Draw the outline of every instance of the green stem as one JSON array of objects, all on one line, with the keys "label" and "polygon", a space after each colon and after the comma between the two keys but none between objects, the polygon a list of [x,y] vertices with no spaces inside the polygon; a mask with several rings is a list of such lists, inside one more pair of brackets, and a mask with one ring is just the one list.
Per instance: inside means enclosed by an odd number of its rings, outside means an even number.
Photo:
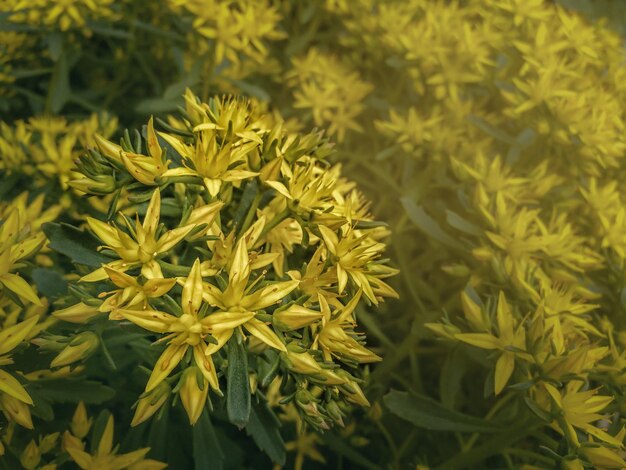
[{"label": "green stem", "polygon": [[270,222],[265,225],[261,233],[259,238],[263,237],[266,234],[287,218],[291,213],[289,209],[285,209],[274,217]]},{"label": "green stem", "polygon": [[245,233],[252,223],[257,209],[261,199],[262,194],[259,191],[255,196],[255,197],[241,226],[239,234]]}]

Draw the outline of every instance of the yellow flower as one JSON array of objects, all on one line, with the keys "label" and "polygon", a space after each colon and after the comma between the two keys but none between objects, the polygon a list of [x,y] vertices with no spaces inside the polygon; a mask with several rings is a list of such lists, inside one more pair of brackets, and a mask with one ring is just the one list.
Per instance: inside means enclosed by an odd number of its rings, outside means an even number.
[{"label": "yellow flower", "polygon": [[371,268],[370,263],[379,258],[384,249],[385,245],[370,238],[368,233],[361,234],[350,227],[343,231],[339,237],[334,231],[323,225],[319,225],[319,229],[337,274],[338,286],[338,294],[343,293],[350,279],[362,290],[371,302],[378,305],[378,300],[372,287],[372,283],[375,282],[380,285],[384,284]]},{"label": "yellow flower", "polygon": [[[133,277],[128,275],[123,272],[105,266],[104,268],[109,278],[119,289],[109,292],[104,292],[99,295],[101,297],[107,297],[98,309],[101,312],[111,312],[109,318],[119,320],[123,318],[115,313],[119,309],[128,308],[143,309],[148,308],[148,299],[161,297],[167,293],[176,283],[176,279],[159,279],[157,278],[149,279],[142,285]],[[57,318],[62,318],[58,311],[54,313]]]},{"label": "yellow flower", "polygon": [[213,389],[220,390],[215,368],[211,357],[204,354],[207,347],[206,338],[213,333],[207,317],[201,317],[201,308],[203,300],[203,286],[199,260],[196,260],[188,277],[184,282],[181,303],[182,313],[180,317],[167,313],[150,309],[133,310],[127,309],[120,309],[116,312],[124,318],[149,331],[165,334],[159,341],[169,343],[155,364],[151,375],[146,385],[145,392],[149,392],[157,387],[172,371],[180,363],[188,349],[192,347],[194,362]]},{"label": "yellow flower", "polygon": [[88,216],[87,222],[95,234],[105,243],[106,247],[114,251],[122,259],[111,262],[87,275],[82,277],[81,281],[94,282],[108,278],[106,267],[123,272],[136,267],[141,267],[142,274],[149,279],[156,278],[164,278],[161,269],[157,261],[157,257],[161,256],[176,245],[186,236],[190,233],[195,225],[188,225],[173,229],[157,237],[157,231],[159,224],[161,200],[159,188],[154,191],[142,225],[137,218],[134,229],[128,226],[129,230],[133,233],[132,237],[120,229],[116,227]]},{"label": "yellow flower", "polygon": [[184,408],[188,416],[190,424],[194,425],[200,417],[204,409],[207,399],[209,387],[209,383],[203,376],[200,370],[194,367],[190,367],[185,370],[181,378],[179,383],[182,384],[179,389],[179,395]]},{"label": "yellow flower", "polygon": [[604,417],[600,412],[608,406],[614,399],[610,396],[603,396],[597,395],[598,390],[581,390],[584,384],[582,381],[573,381],[568,383],[564,391],[561,392],[548,382],[542,385],[561,414],[563,420],[552,423],[554,427],[561,430],[571,442],[578,446],[580,442],[574,428],[577,428],[610,445],[622,448],[622,440],[610,435],[593,424]]},{"label": "yellow flower", "polygon": [[515,330],[515,319],[508,304],[503,292],[500,292],[498,299],[497,311],[496,315],[498,330],[498,336],[490,333],[461,333],[453,335],[456,339],[476,347],[489,350],[494,350],[501,351],[495,367],[495,375],[494,390],[496,395],[500,393],[507,384],[515,368],[515,359],[517,355],[523,358],[527,358],[530,356],[525,352],[526,344],[524,324],[520,322]]},{"label": "yellow flower", "polygon": [[149,452],[150,448],[144,448],[124,454],[117,454],[117,450],[118,446],[113,447],[114,418],[110,414],[98,444],[93,454],[90,454],[80,448],[72,446],[67,446],[66,450],[72,459],[81,469],[88,470],[120,470],[131,467],[134,465],[150,463],[155,470],[166,468],[166,464],[146,459],[144,459],[145,455]]},{"label": "yellow flower", "polygon": [[322,295],[319,296],[319,303],[322,315],[321,323],[312,327],[315,334],[314,347],[318,346],[322,350],[327,361],[331,361],[334,355],[341,360],[346,359],[360,363],[376,362],[383,359],[364,347],[353,329],[356,325],[354,311],[361,297],[361,289],[348,303],[337,311],[332,312],[328,303]]},{"label": "yellow flower", "polygon": [[207,131],[200,129],[201,125],[197,127],[195,146],[187,145],[172,136],[163,136],[166,141],[182,156],[185,167],[172,168],[164,173],[164,177],[198,176],[202,180],[210,195],[214,197],[218,195],[224,182],[236,182],[254,177],[259,174],[246,169],[246,156],[258,146],[258,141],[251,141],[237,145],[229,142],[222,144],[218,143],[218,137],[212,129]]},{"label": "yellow flower", "polygon": [[250,293],[253,288],[263,277],[249,283],[252,270],[245,238],[241,238],[237,243],[228,275],[228,284],[223,290],[209,283],[203,283],[203,299],[212,306],[217,307],[218,312],[209,314],[203,322],[210,328],[218,344],[209,344],[205,354],[210,355],[222,348],[234,333],[235,329],[241,326],[249,333],[271,347],[286,352],[285,346],[273,330],[262,321],[256,318],[256,313],[281,301],[298,287],[299,282],[295,280],[280,282],[273,282]]},{"label": "yellow flower", "polygon": [[[12,360],[9,353],[27,338],[39,320],[39,316],[34,316],[14,325],[0,329],[0,366],[12,364]],[[6,395],[20,402],[28,405],[32,405],[33,401],[28,393],[17,379],[6,371],[0,368],[0,396]]]}]

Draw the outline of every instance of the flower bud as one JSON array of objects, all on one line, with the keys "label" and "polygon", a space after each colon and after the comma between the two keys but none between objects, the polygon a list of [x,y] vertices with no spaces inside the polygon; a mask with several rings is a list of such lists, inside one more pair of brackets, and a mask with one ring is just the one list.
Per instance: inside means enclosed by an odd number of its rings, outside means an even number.
[{"label": "flower bud", "polygon": [[266,164],[262,167],[259,176],[260,180],[263,182],[274,180],[278,180],[280,176],[280,170],[282,162],[282,158],[278,157],[272,160]]},{"label": "flower bud", "polygon": [[99,345],[99,338],[95,333],[88,331],[76,335],[70,342],[55,358],[51,363],[51,367],[58,367],[67,365],[87,358],[96,350]]},{"label": "flower bud", "polygon": [[34,470],[38,465],[41,459],[41,454],[40,450],[34,440],[31,440],[28,445],[24,449],[20,458],[20,462],[25,470]]},{"label": "flower bud", "polygon": [[180,380],[180,388],[178,392],[189,419],[191,425],[194,425],[200,417],[205,406],[209,388],[208,383],[197,367],[189,367],[184,372]]},{"label": "flower bud", "polygon": [[41,453],[44,454],[52,450],[56,445],[60,433],[56,432],[51,434],[46,435],[44,438],[40,439],[39,446]]},{"label": "flower bud", "polygon": [[296,330],[309,325],[319,320],[323,316],[322,312],[312,310],[297,304],[294,304],[285,309],[275,312],[272,316],[272,323],[277,329],[285,331]]},{"label": "flower bud", "polygon": [[61,445],[62,449],[66,452],[70,449],[75,449],[83,451],[84,445],[82,441],[77,437],[68,431],[65,431],[63,435]]},{"label": "flower bud", "polygon": [[92,423],[92,419],[88,417],[86,408],[82,400],[77,406],[71,421],[70,428],[73,434],[80,439],[84,438],[88,433]]},{"label": "flower bud", "polygon": [[80,324],[85,323],[95,316],[99,314],[98,308],[87,305],[81,302],[70,307],[53,312],[53,316],[61,320],[72,323],[78,323]]},{"label": "flower bud", "polygon": [[0,397],[0,406],[9,421],[13,421],[18,424],[28,429],[33,429],[32,419],[29,408],[26,404],[10,395],[3,393]]},{"label": "flower bud", "polygon": [[335,401],[331,401],[326,404],[326,410],[331,418],[339,425],[342,426],[344,425],[343,420],[343,414],[338,405]]},{"label": "flower bud", "polygon": [[484,331],[489,328],[489,324],[485,320],[480,306],[464,291],[461,294],[461,301],[464,314],[466,319],[472,328],[476,331]]},{"label": "flower bud", "polygon": [[285,353],[281,353],[283,357],[286,361],[290,370],[297,373],[310,375],[322,373],[322,368],[312,355],[307,352],[299,353],[288,351]]},{"label": "flower bud", "polygon": [[163,405],[168,398],[171,392],[171,387],[165,382],[161,382],[160,384],[149,392],[143,393],[137,403],[134,416],[130,425],[134,427],[144,422],[154,415]]}]

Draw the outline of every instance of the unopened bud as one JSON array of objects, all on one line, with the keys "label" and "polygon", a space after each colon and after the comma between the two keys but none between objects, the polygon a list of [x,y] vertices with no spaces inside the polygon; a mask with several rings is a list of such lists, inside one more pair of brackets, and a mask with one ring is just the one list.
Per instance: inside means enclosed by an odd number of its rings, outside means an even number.
[{"label": "unopened bud", "polygon": [[302,374],[318,374],[322,372],[322,368],[312,355],[307,352],[299,353],[289,351],[282,354],[288,364],[289,369],[294,372]]},{"label": "unopened bud", "polygon": [[204,409],[206,403],[209,386],[197,367],[189,367],[184,372],[180,380],[181,385],[178,393],[189,419],[191,425],[194,425],[200,417]]},{"label": "unopened bud", "polygon": [[81,302],[70,307],[53,312],[53,316],[61,320],[72,323],[78,323],[80,324],[85,323],[100,313],[98,308],[87,305]]},{"label": "unopened bud", "polygon": [[41,453],[39,448],[33,439],[28,444],[24,449],[20,458],[20,462],[26,470],[34,470],[38,465],[41,459]]},{"label": "unopened bud", "polygon": [[277,329],[285,331],[296,330],[312,324],[320,319],[323,315],[321,312],[309,309],[298,304],[294,304],[283,310],[279,310],[272,315],[272,323]]},{"label": "unopened bud", "polygon": [[88,417],[86,408],[82,400],[77,406],[71,421],[70,428],[73,434],[80,439],[84,438],[88,433],[91,427],[92,419]]},{"label": "unopened bud", "polygon": [[58,440],[60,433],[56,432],[51,434],[46,435],[44,438],[40,439],[39,447],[42,454],[44,454],[52,450],[55,446]]},{"label": "unopened bud", "polygon": [[262,182],[265,182],[269,180],[278,180],[280,176],[280,170],[282,162],[282,158],[278,157],[265,164],[262,168],[260,172],[259,177]]},{"label": "unopened bud", "polygon": [[138,400],[131,426],[136,426],[144,422],[154,415],[162,406],[168,398],[171,392],[171,387],[165,382],[161,382],[160,384],[149,392],[142,394]]},{"label": "unopened bud", "polygon": [[0,395],[0,406],[9,421],[12,421],[28,429],[33,429],[32,418],[28,406],[23,402],[10,395],[4,393]]},{"label": "unopened bud", "polygon": [[96,350],[100,342],[98,336],[92,332],[88,331],[79,334],[73,338],[70,342],[55,358],[51,363],[51,367],[58,367],[67,365],[87,358]]},{"label": "unopened bud", "polygon": [[66,452],[70,449],[75,449],[83,451],[84,447],[84,443],[77,437],[68,431],[65,431],[62,437],[62,441],[61,445],[62,449]]}]

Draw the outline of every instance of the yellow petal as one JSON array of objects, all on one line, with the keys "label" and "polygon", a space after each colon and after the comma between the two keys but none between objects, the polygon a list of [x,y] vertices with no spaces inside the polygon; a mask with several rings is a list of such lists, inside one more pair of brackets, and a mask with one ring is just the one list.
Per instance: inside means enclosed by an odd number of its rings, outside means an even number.
[{"label": "yellow petal", "polygon": [[459,334],[455,334],[454,337],[459,340],[474,346],[484,349],[492,350],[501,348],[501,344],[499,339],[489,334],[477,333],[463,333]]},{"label": "yellow petal", "polygon": [[209,327],[210,330],[215,331],[231,330],[253,318],[254,316],[254,312],[242,311],[229,311],[225,312],[221,312],[213,313],[207,316],[200,321],[203,326]]},{"label": "yellow petal", "polygon": [[286,346],[281,341],[274,331],[264,323],[254,318],[251,319],[243,325],[248,332],[271,347],[282,351],[287,352]]},{"label": "yellow petal", "polygon": [[105,428],[101,436],[97,449],[97,455],[106,455],[110,454],[113,447],[113,441],[114,423],[113,416],[109,415]]},{"label": "yellow petal", "polygon": [[96,235],[101,240],[108,246],[115,248],[122,248],[122,246],[119,235],[117,229],[106,223],[102,221],[95,219],[91,217],[87,217],[87,223],[91,229]]},{"label": "yellow petal", "polygon": [[196,316],[200,308],[203,299],[202,295],[203,289],[203,285],[200,268],[200,261],[197,257],[184,284],[182,292],[182,308],[184,313]]},{"label": "yellow petal", "polygon": [[273,188],[274,189],[283,196],[290,200],[293,199],[293,198],[289,192],[285,185],[277,181],[266,181],[266,184]]},{"label": "yellow petal", "polygon": [[504,352],[496,362],[495,373],[495,382],[494,386],[495,390],[495,394],[498,395],[504,388],[507,384],[513,372],[515,363],[514,356],[513,354],[508,352]]},{"label": "yellow petal", "polygon": [[118,287],[123,288],[133,286],[138,286],[136,279],[131,276],[125,274],[124,272],[117,270],[105,265],[103,268],[111,281]]},{"label": "yellow petal", "polygon": [[170,327],[178,318],[173,315],[154,310],[139,310],[121,309],[116,311],[126,319],[147,330],[157,333],[163,333],[168,332]]},{"label": "yellow petal", "polygon": [[205,353],[206,348],[201,344],[197,344],[193,349],[194,360],[197,366],[200,370],[203,375],[214,390],[219,390],[219,384],[214,364],[212,359],[210,355],[207,356]]},{"label": "yellow petal", "polygon": [[217,342],[217,344],[212,343],[207,345],[207,347],[204,352],[205,355],[209,356],[215,353],[221,349],[232,336],[234,331],[233,329],[224,329],[226,330],[221,330],[211,333]]},{"label": "yellow petal", "polygon": [[25,280],[16,274],[6,273],[0,277],[0,282],[8,289],[25,299],[33,303],[38,306],[42,306],[41,302],[34,290]]},{"label": "yellow petal", "polygon": [[31,405],[33,404],[33,402],[27,391],[24,388],[19,381],[5,371],[0,368],[0,391],[5,393],[26,404]]},{"label": "yellow petal", "polygon": [[37,323],[40,318],[36,315],[35,315],[21,322],[10,327],[4,328],[0,333],[0,356],[10,351],[14,348],[26,338],[32,329]]},{"label": "yellow petal", "polygon": [[146,233],[147,237],[154,237],[156,231],[159,224],[160,216],[161,201],[160,192],[158,186],[154,191],[147,209],[142,226]]},{"label": "yellow petal", "polygon": [[300,281],[294,280],[291,281],[279,282],[268,285],[243,298],[241,302],[241,306],[246,309],[256,311],[261,310],[282,300],[294,290],[298,287]]},{"label": "yellow petal", "polygon": [[153,122],[153,117],[151,116],[148,122],[146,136],[147,134],[147,145],[150,156],[154,157],[155,161],[161,161],[162,154],[162,150],[159,143],[158,144],[158,139],[154,129]]},{"label": "yellow petal", "polygon": [[335,232],[329,228],[323,225],[319,225],[319,229],[323,239],[328,249],[331,253],[336,254],[337,252],[337,247],[339,240]]},{"label": "yellow petal", "polygon": [[151,375],[145,388],[145,392],[149,392],[153,389],[168,376],[175,367],[179,364],[188,348],[188,345],[184,344],[182,345],[170,344],[163,352],[155,364]]},{"label": "yellow petal", "polygon": [[68,447],[66,450],[70,455],[75,463],[83,470],[88,470],[92,468],[92,458],[89,454],[82,450],[76,449],[78,448]]},{"label": "yellow petal", "polygon": [[195,228],[195,225],[187,225],[185,226],[176,228],[165,233],[165,235],[160,238],[157,243],[157,251],[160,253],[166,252],[177,244],[188,234]]}]

